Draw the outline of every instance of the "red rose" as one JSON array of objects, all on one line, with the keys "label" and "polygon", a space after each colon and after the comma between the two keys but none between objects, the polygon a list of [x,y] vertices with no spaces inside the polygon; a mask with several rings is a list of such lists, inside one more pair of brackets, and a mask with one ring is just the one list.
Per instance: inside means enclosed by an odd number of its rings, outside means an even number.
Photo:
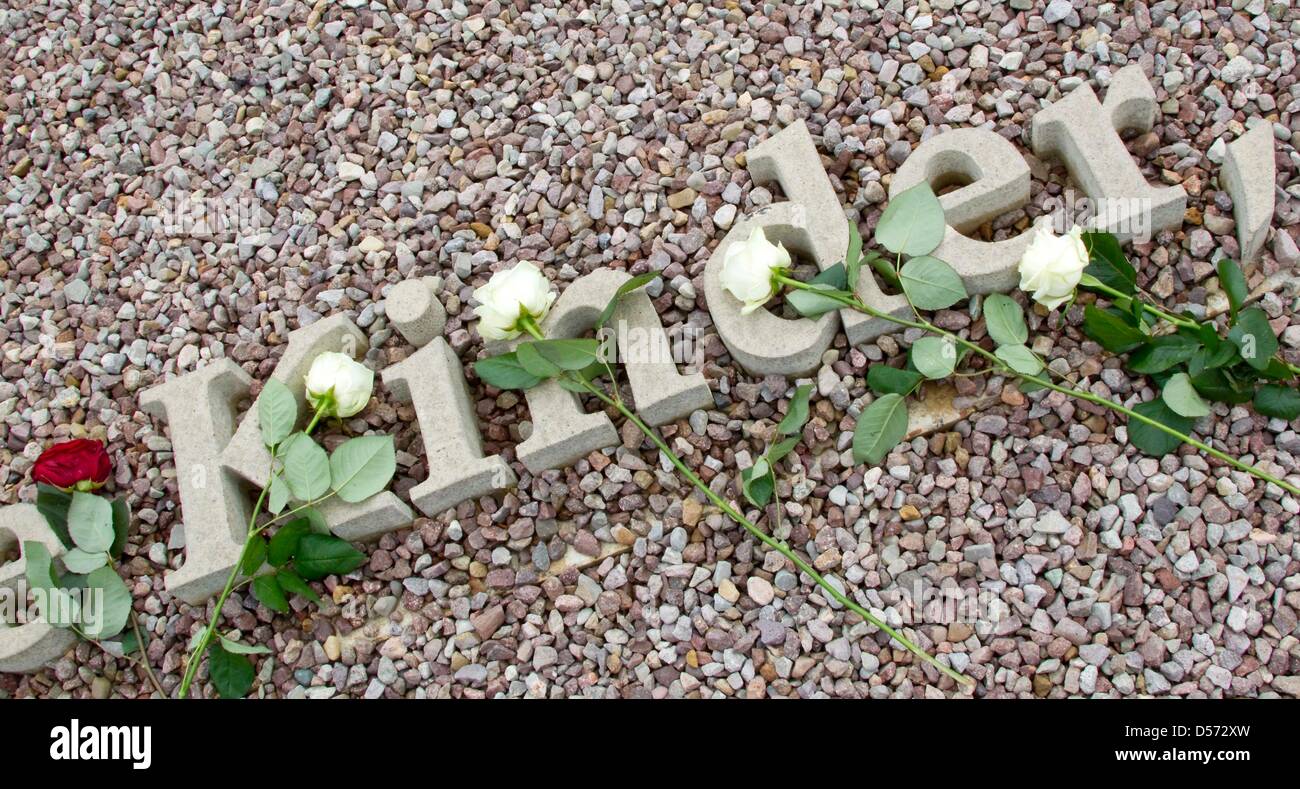
[{"label": "red rose", "polygon": [[32,476],[35,481],[48,484],[65,490],[77,487],[84,482],[83,489],[99,487],[106,482],[111,472],[111,461],[103,443],[87,439],[76,439],[51,446],[40,455],[33,468]]}]

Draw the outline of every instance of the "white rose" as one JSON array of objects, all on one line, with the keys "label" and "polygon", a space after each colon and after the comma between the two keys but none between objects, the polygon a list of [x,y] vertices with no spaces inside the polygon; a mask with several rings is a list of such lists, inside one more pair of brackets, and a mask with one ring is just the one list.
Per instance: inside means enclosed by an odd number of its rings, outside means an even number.
[{"label": "white rose", "polygon": [[1039,226],[1019,264],[1020,288],[1032,294],[1033,299],[1048,309],[1054,309],[1072,297],[1089,262],[1087,249],[1081,239],[1081,229],[1076,225],[1066,234],[1059,236],[1055,235],[1050,225],[1045,223]]},{"label": "white rose", "polygon": [[548,281],[538,268],[529,262],[521,262],[513,268],[495,273],[486,285],[474,290],[473,297],[480,304],[473,309],[479,320],[478,332],[484,338],[490,340],[507,340],[519,336],[523,330],[520,324],[521,317],[526,316],[537,322],[541,321],[549,311],[556,298]]},{"label": "white rose", "polygon": [[774,245],[767,240],[761,227],[755,227],[747,240],[731,244],[726,251],[720,276],[722,286],[745,305],[740,313],[748,314],[759,308],[776,294],[777,286],[774,277],[777,272],[789,268],[791,264],[790,255],[781,244]]},{"label": "white rose", "polygon": [[345,418],[357,414],[368,404],[373,388],[373,371],[343,353],[325,352],[315,358],[306,378],[306,398],[313,409],[320,408],[324,402],[326,415]]}]

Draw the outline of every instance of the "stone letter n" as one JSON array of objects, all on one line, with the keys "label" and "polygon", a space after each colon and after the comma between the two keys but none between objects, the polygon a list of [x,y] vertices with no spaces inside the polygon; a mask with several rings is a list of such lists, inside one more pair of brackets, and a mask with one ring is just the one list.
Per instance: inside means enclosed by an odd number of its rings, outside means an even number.
[{"label": "stone letter n", "polygon": [[[142,409],[170,424],[186,539],[186,560],[180,569],[167,573],[167,590],[189,604],[199,604],[220,591],[231,569],[236,565],[247,533],[249,514],[248,497],[237,477],[260,488],[268,481],[271,458],[261,439],[256,401],[235,429],[237,403],[246,397],[252,380],[233,362],[222,358],[195,372],[154,387],[141,397]],[[364,336],[346,315],[335,315],[289,333],[288,347],[271,375],[287,385],[301,404],[303,400],[305,374],[316,355],[327,350],[350,350],[359,356],[367,348]],[[331,497],[317,507],[337,536],[354,541],[366,540],[409,524],[414,514],[391,491],[385,491],[359,504],[350,504]]]},{"label": "stone letter n", "polygon": [[[622,298],[608,325],[616,331],[619,354],[624,364],[636,411],[649,424],[656,427],[713,405],[713,399],[706,381],[699,371],[684,376],[676,368],[666,334],[648,295],[640,289]],[[605,413],[585,413],[577,396],[551,379],[525,392],[534,432],[516,448],[519,459],[532,474],[569,465],[589,453],[618,443],[618,433]],[[566,288],[541,326],[545,337],[556,339],[576,337],[591,328],[619,287],[631,277],[625,272],[603,268],[578,278]],[[646,339],[632,348],[635,333]]]}]

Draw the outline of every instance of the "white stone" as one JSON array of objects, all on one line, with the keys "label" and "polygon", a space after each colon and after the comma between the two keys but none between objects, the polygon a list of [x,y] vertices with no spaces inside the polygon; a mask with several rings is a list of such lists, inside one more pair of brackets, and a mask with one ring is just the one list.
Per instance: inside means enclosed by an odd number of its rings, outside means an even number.
[{"label": "white stone", "polygon": [[338,175],[344,182],[362,179],[366,174],[365,170],[362,166],[346,160],[338,162]]}]

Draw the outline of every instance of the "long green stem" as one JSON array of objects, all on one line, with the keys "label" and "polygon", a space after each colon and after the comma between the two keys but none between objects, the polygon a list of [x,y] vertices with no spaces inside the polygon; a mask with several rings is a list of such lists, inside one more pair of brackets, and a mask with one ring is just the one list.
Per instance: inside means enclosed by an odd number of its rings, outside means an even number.
[{"label": "long green stem", "polygon": [[[249,550],[266,526],[257,527],[257,519],[268,497],[270,486],[269,480],[261,491],[256,501],[249,521],[246,538],[237,561],[228,576],[223,589],[216,602],[212,618],[207,626],[202,632],[190,655],[178,694],[182,699],[187,697],[189,689],[214,634],[225,602],[236,587],[236,583]],[[329,400],[324,400],[319,405],[304,432],[309,435],[313,431],[332,404]],[[271,473],[275,473],[275,462],[277,455],[272,454]]]},{"label": "long green stem", "polygon": [[1200,324],[1196,321],[1169,313],[1151,303],[1139,300],[1134,297],[1099,282],[1091,282],[1084,287],[1106,294],[1113,299],[1136,300],[1142,304],[1142,308],[1154,314],[1163,320],[1177,326],[1185,328],[1198,328]]},{"label": "long green stem", "polygon": [[[767,546],[784,556],[843,606],[882,630],[912,653],[963,685],[975,685],[974,680],[944,664],[912,642],[908,638],[879,619],[839,590],[783,542],[770,536],[732,506],[731,502],[717,494],[669,447],[667,442],[618,398],[613,398],[582,376],[569,376],[569,379],[618,412],[653,442],[683,476],[731,519],[742,526]],[[537,322],[526,316],[520,320],[520,326],[536,339],[544,339]],[[611,381],[611,385],[617,392],[617,381]]]},{"label": "long green stem", "polygon": [[216,602],[211,621],[204,629],[191,653],[178,693],[180,698],[186,698],[191,684],[213,635],[223,607],[232,591],[244,560],[256,535],[255,528],[256,520],[267,498],[270,487],[269,482],[261,491],[253,509],[248,528],[248,534],[239,556],[227,579],[224,587]]},{"label": "long green stem", "polygon": [[147,649],[149,643],[134,611],[130,611],[130,618],[141,654],[140,664],[147,675],[151,683],[158,692],[161,698],[167,697],[148,660]]},{"label": "long green stem", "polygon": [[782,554],[818,584],[835,600],[884,632],[914,654],[959,683],[969,686],[974,685],[973,680],[941,662],[847,596],[829,582],[785,543],[766,534],[721,496],[716,493],[695,474],[654,430],[623,404],[615,401],[594,385],[584,381],[587,390],[607,405],[615,408],[653,442],[656,446],[687,479],[729,517],[766,545]]},{"label": "long green stem", "polygon": [[1111,400],[1072,386],[1062,386],[1048,379],[1019,372],[1007,366],[999,357],[975,343],[923,320],[914,321],[885,313],[867,306],[856,297],[842,296],[810,287],[805,283],[783,275],[777,279],[792,287],[813,291],[865,314],[886,320],[902,326],[919,329],[946,338],[987,359],[1007,374],[1058,392],[1105,407],[1164,432],[1198,449],[1264,481],[1274,484],[1296,496],[1300,496],[1300,488],[1175,429]]},{"label": "long green stem", "polygon": [[[911,652],[960,684],[974,686],[973,680],[941,662],[847,596],[829,582],[785,543],[769,536],[699,478],[656,432],[618,398],[612,397],[586,379],[572,374],[569,378],[606,405],[612,407],[633,424],[669,459],[672,465],[724,513],[766,545],[780,553],[811,578],[835,600],[884,632]],[[532,319],[522,319],[520,326],[537,340],[544,339],[541,330]],[[616,389],[618,383],[612,380],[611,385]]]},{"label": "long green stem", "polygon": [[[166,696],[144,654],[144,644],[140,641],[140,648],[143,656],[139,661],[127,654],[119,656],[112,652],[100,641],[90,636],[81,629],[74,625],[68,627],[83,640],[95,646],[111,658],[121,657],[141,670],[150,682],[159,693],[162,698]],[[138,642],[140,637],[138,623],[135,626]],[[130,615],[134,623],[134,611]]]},{"label": "long green stem", "polygon": [[[1139,302],[1144,310],[1151,312],[1163,320],[1181,328],[1198,329],[1204,324],[1196,320],[1177,316],[1167,312],[1148,301],[1141,300],[1099,282],[1094,282],[1085,286],[1091,289],[1106,294],[1114,300],[1122,299]],[[1300,365],[1291,364],[1284,359],[1280,348],[1274,357],[1294,375],[1300,375]]]}]

